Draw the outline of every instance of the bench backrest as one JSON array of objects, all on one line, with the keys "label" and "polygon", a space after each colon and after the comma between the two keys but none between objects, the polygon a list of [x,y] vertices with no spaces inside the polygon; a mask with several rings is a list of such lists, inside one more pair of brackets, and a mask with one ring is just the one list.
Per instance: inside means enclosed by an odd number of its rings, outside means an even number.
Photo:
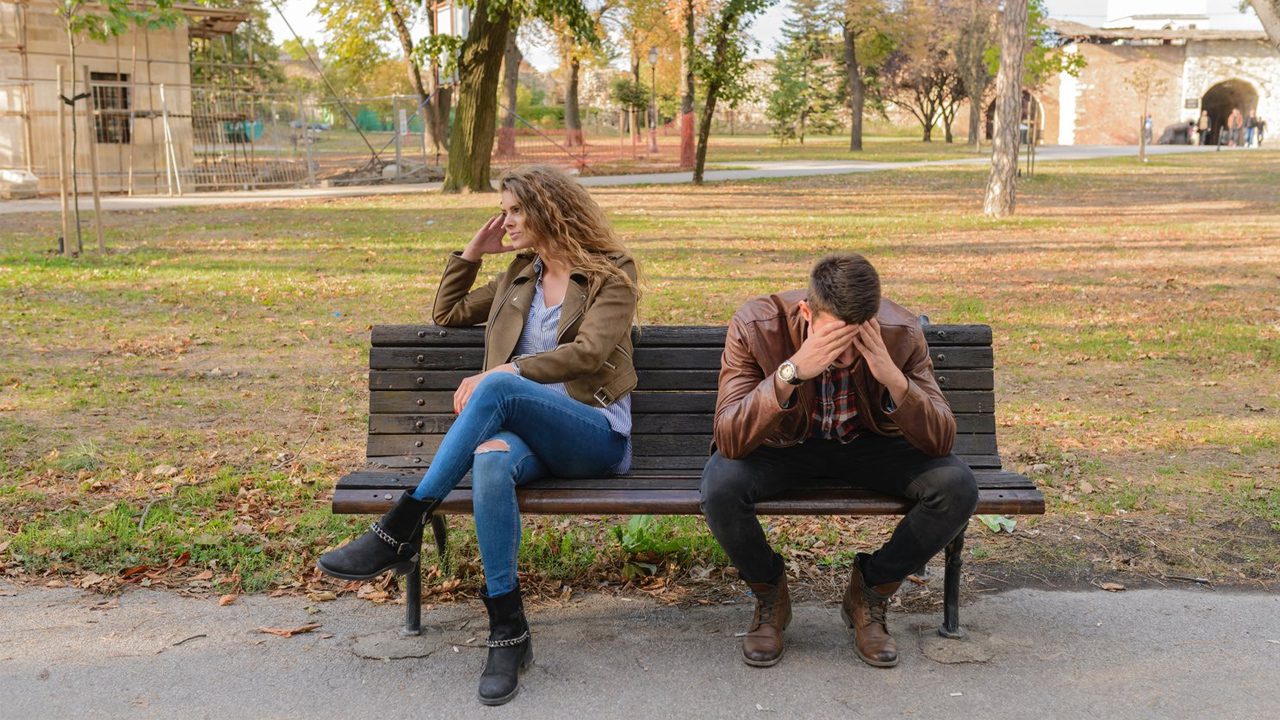
[{"label": "bench backrest", "polygon": [[[369,378],[370,398],[367,458],[372,467],[425,468],[453,420],[452,395],[461,379],[478,371],[483,357],[483,328],[445,328],[427,325],[385,325],[373,327]],[[635,355],[639,384],[633,395],[633,475],[698,475],[707,459],[725,327],[655,326],[644,328],[637,336]],[[954,452],[975,469],[1000,469],[995,431],[991,331],[986,325],[927,325],[925,331],[937,378],[957,418],[958,434]]]}]

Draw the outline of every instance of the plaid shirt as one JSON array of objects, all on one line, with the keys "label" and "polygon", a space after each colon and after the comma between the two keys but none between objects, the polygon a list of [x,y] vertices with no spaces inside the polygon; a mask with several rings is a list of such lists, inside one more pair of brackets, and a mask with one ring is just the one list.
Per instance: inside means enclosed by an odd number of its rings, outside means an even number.
[{"label": "plaid shirt", "polygon": [[815,406],[811,418],[811,438],[837,441],[848,444],[858,436],[856,425],[858,415],[854,385],[852,381],[852,367],[848,368],[827,368],[819,378],[813,380],[818,383]]}]

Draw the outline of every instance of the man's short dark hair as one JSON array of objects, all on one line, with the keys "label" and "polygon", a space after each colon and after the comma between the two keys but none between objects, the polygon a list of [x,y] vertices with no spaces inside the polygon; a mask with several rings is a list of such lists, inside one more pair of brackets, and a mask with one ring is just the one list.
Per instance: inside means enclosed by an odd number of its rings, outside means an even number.
[{"label": "man's short dark hair", "polygon": [[862,255],[855,253],[847,253],[828,256],[818,261],[811,271],[809,287],[808,302],[814,312],[825,312],[847,323],[854,324],[865,322],[876,316],[880,307],[881,289],[878,274],[873,266]]}]

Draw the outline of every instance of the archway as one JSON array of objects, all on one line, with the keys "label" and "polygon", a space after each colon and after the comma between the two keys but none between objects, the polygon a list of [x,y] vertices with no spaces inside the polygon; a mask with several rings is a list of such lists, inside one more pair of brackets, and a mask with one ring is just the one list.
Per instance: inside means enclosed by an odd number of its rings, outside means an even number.
[{"label": "archway", "polygon": [[1227,124],[1228,118],[1233,109],[1238,108],[1246,118],[1257,109],[1258,94],[1252,85],[1245,81],[1237,79],[1231,79],[1213,85],[1201,98],[1201,109],[1209,113],[1211,131],[1206,142],[1216,145],[1219,133]]},{"label": "archway", "polygon": [[[1034,114],[1038,131],[1037,135],[1037,142],[1043,142],[1042,134],[1039,130],[1043,125],[1043,108],[1040,102],[1031,95],[1029,91],[1023,90],[1022,95],[1021,121],[1024,125],[1023,132],[1020,136],[1020,142],[1025,142],[1026,121]],[[987,106],[985,114],[985,139],[991,142],[994,132],[994,124],[995,102],[994,98]]]}]

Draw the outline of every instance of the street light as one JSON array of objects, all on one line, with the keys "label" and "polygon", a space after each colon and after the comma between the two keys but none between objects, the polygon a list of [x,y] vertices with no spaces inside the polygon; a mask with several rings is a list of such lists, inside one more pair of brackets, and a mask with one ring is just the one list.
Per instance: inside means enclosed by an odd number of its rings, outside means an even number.
[{"label": "street light", "polygon": [[651,66],[651,113],[650,134],[649,151],[653,153],[658,152],[658,148],[656,136],[657,113],[656,104],[656,62],[658,58],[658,49],[652,46],[647,56]]}]

